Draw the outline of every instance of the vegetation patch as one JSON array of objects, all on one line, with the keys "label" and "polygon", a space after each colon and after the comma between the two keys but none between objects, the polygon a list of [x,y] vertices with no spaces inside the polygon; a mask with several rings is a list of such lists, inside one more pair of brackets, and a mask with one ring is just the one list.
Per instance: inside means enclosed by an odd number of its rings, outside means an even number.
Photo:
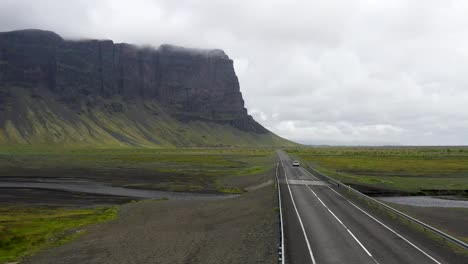
[{"label": "vegetation patch", "polygon": [[144,148],[90,148],[49,148],[48,147],[35,147],[0,148],[0,176],[43,177],[69,177],[80,178],[85,177],[91,180],[129,188],[165,190],[172,191],[192,191],[201,192],[218,190],[224,192],[223,188],[232,186],[224,186],[224,179],[249,176],[264,173],[273,167],[274,149],[249,149],[245,148],[233,149],[166,149]]},{"label": "vegetation patch", "polygon": [[117,207],[105,208],[77,209],[47,208],[27,207],[14,207],[0,207],[0,263],[6,263],[19,260],[24,257],[51,246],[57,246],[74,238],[80,234],[85,226],[110,220],[116,217],[118,212]]},{"label": "vegetation patch", "polygon": [[237,188],[223,187],[221,187],[216,190],[221,193],[232,194],[240,194],[245,193],[245,191],[241,189]]},{"label": "vegetation patch", "polygon": [[360,185],[404,192],[421,195],[428,193],[451,193],[464,194],[468,188],[468,147],[322,147],[312,148],[288,149],[289,153],[300,158],[305,162],[312,165],[318,170],[347,184]]}]

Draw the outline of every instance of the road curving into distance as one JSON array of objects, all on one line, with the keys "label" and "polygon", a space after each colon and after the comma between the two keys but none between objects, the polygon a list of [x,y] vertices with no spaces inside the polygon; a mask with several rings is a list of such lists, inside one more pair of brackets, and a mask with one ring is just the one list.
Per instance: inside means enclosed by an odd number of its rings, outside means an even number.
[{"label": "road curving into distance", "polygon": [[315,264],[338,263],[356,264],[377,263],[407,264],[422,263],[462,263],[449,261],[445,256],[426,247],[420,240],[416,242],[406,235],[387,225],[383,222],[340,194],[337,187],[320,180],[302,167],[292,167],[292,161],[286,153],[279,150],[278,154],[280,159],[279,180],[281,187],[285,240],[285,262],[291,264],[302,264],[311,263]]}]

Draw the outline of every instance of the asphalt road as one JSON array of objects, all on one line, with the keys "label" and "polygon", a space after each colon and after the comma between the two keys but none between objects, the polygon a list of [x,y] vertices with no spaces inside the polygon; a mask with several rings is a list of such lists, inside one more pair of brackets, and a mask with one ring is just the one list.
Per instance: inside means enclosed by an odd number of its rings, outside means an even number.
[{"label": "asphalt road", "polygon": [[330,185],[316,177],[301,167],[293,167],[292,162],[288,155],[283,152],[279,152],[280,162],[282,166],[279,171],[282,202],[285,239],[285,259],[288,264],[325,263],[345,263],[349,264],[384,263],[400,264],[407,263],[449,263],[443,256],[425,246],[419,241],[415,241],[403,233],[388,226],[382,221],[348,200],[339,193],[339,187]]}]

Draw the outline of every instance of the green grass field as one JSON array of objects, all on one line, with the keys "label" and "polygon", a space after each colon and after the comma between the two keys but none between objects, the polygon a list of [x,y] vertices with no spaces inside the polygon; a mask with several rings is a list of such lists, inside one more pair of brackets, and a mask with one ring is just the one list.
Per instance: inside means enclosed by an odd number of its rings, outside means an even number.
[{"label": "green grass field", "polygon": [[259,174],[267,171],[273,167],[274,149],[268,149],[177,149],[129,148],[90,149],[84,148],[48,148],[16,147],[0,149],[0,176],[37,176],[50,177],[61,175],[68,177],[83,177],[94,180],[134,188],[157,189],[175,191],[216,191],[234,193],[241,193],[241,190],[234,190],[232,186],[223,186],[224,179]]},{"label": "green grass field", "polygon": [[107,208],[79,209],[43,208],[19,207],[8,206],[10,207],[1,206],[0,209],[0,263],[7,263],[11,261],[16,261],[47,247],[59,245],[72,239],[80,233],[80,228],[85,226],[110,220],[117,216],[117,207]]},{"label": "green grass field", "polygon": [[313,148],[289,149],[287,152],[314,166],[318,170],[347,184],[354,184],[419,194],[430,193],[434,190],[447,191],[462,193],[468,189],[468,147],[317,147]]}]

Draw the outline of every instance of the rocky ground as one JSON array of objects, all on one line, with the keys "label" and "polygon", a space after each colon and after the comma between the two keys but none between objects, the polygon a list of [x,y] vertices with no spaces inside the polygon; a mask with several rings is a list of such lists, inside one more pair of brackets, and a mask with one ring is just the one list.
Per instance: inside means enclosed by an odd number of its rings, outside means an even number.
[{"label": "rocky ground", "polygon": [[51,249],[24,261],[23,263],[43,264],[48,263],[65,263],[69,264],[78,263],[205,263],[276,263],[278,238],[278,215],[275,211],[276,203],[276,193],[272,184],[232,199],[211,201],[146,201],[127,204],[122,207],[118,219],[102,225],[91,227],[85,234],[74,241],[59,247]]}]

